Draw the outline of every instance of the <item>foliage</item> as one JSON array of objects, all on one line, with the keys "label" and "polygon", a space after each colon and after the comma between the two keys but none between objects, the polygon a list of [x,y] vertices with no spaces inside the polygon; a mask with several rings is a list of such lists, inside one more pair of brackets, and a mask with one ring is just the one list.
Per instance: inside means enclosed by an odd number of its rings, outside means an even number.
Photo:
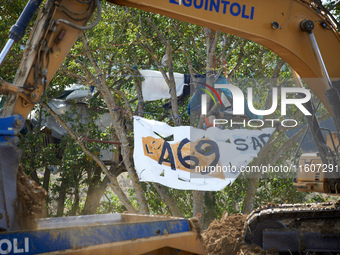
[{"label": "foliage", "polygon": [[[103,10],[101,22],[93,29],[85,33],[91,53],[103,74],[99,76],[84,50],[83,40],[78,40],[50,85],[46,98],[54,98],[70,84],[79,83],[89,87],[101,82],[100,78],[104,77],[113,99],[117,106],[115,110],[124,122],[124,129],[133,150],[132,115],[138,115],[176,125],[171,108],[162,107],[170,100],[161,100],[150,102],[140,101],[136,91],[138,84],[135,71],[139,69],[161,69],[167,72],[171,68],[158,65],[167,50],[164,41],[169,42],[173,59],[172,66],[174,72],[190,73],[190,64],[194,73],[205,74],[208,55],[205,30],[201,27],[170,19],[162,16],[128,8],[110,5],[103,1]],[[61,164],[61,172],[49,180],[49,214],[53,216],[82,214],[91,185],[95,186],[94,190],[106,189],[95,212],[100,213],[122,212],[126,210],[125,205],[108,188],[109,184],[104,182],[105,174],[96,172],[97,164],[68,136],[63,137],[58,145],[45,143],[39,124],[36,128],[28,126],[26,134],[21,137],[21,147],[24,152],[22,162],[24,168],[32,177],[37,176],[36,181],[42,184],[50,165]],[[216,46],[213,62],[212,73],[227,76],[243,90],[252,83],[256,89],[258,99],[255,103],[257,110],[264,106],[269,88],[264,78],[271,78],[275,68],[281,60],[278,56],[264,47],[248,40],[210,30],[210,37],[218,36],[219,42]],[[118,135],[111,127],[102,132],[94,122],[106,110],[107,104],[101,92],[97,92],[93,98],[87,102],[88,115],[86,121],[82,121],[75,102],[70,112],[63,115],[63,120],[70,123],[72,130],[79,138],[84,137],[101,140],[117,140]],[[213,217],[220,218],[223,212],[236,213],[241,211],[249,179],[240,177],[231,185],[226,187],[223,191],[210,193],[205,196],[206,212],[213,212]],[[255,207],[268,202],[285,203],[306,202],[305,194],[298,193],[293,186],[291,177],[279,178],[261,179],[255,198]],[[13,1],[9,4],[5,2],[0,3],[0,25],[1,31],[0,44],[4,46],[6,34],[23,8],[25,1]],[[169,214],[171,211],[167,201],[163,201],[154,186],[148,182],[141,185],[151,214]],[[193,207],[192,203],[193,197],[192,192],[164,188],[176,203],[182,216],[192,217]],[[1,72],[1,77],[10,80],[14,77],[24,43],[27,38],[27,34],[25,39],[13,49]],[[285,64],[280,68],[276,86],[292,85],[289,67]],[[190,118],[187,112],[188,98],[177,107],[182,124],[189,124]],[[86,148],[99,157],[102,149],[108,146],[102,143],[86,143]],[[130,186],[125,192],[134,207],[138,207],[135,190]],[[297,143],[282,154],[287,159],[292,159]],[[63,149],[62,161],[55,158],[58,147]],[[282,137],[275,146],[279,148],[285,141],[287,137]],[[294,116],[296,109],[291,109],[290,114]],[[141,103],[143,111],[137,109]],[[334,11],[338,14],[338,5]],[[285,162],[279,161],[275,164],[281,164]],[[122,164],[122,157],[118,161]]]},{"label": "foliage", "polygon": [[117,196],[112,192],[108,191],[106,191],[104,195],[105,197],[101,202],[99,207],[97,209],[97,213],[99,214],[116,212],[114,213],[121,213],[125,211],[126,211],[126,209],[119,200]]}]

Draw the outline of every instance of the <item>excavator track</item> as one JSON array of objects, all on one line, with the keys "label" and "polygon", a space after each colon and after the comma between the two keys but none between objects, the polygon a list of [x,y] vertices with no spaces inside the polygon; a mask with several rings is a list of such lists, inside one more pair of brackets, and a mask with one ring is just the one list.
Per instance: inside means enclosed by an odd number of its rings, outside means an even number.
[{"label": "excavator track", "polygon": [[255,243],[266,249],[276,247],[280,253],[294,254],[306,254],[312,252],[332,254],[340,254],[340,201],[336,202],[315,203],[305,204],[269,204],[254,210],[248,217],[245,223],[244,234],[244,240],[249,244]]}]

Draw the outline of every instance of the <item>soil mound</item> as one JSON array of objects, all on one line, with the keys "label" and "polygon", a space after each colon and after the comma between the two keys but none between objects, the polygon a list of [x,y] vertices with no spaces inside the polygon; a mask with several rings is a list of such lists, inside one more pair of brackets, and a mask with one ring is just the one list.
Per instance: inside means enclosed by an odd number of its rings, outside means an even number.
[{"label": "soil mound", "polygon": [[45,199],[47,195],[47,191],[37,184],[28,176],[24,173],[20,165],[17,175],[17,182],[18,204],[18,208],[17,212],[20,220],[20,224],[22,228],[27,229],[37,229],[37,224],[36,220],[42,216],[45,203]]},{"label": "soil mound", "polygon": [[202,235],[204,241],[209,255],[250,255],[269,254],[274,255],[279,254],[278,252],[273,250],[265,251],[260,247],[254,244],[252,245],[248,245],[244,242],[242,237],[244,224],[248,215],[237,214],[228,216],[228,214],[224,213],[220,220],[215,220],[211,223],[206,231]]}]

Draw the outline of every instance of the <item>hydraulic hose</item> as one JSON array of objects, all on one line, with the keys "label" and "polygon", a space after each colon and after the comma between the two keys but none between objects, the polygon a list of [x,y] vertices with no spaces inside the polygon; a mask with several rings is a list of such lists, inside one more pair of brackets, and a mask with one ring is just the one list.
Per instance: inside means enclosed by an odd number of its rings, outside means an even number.
[{"label": "hydraulic hose", "polygon": [[60,19],[57,22],[57,24],[61,22],[66,24],[67,25],[76,29],[83,30],[90,30],[96,26],[99,22],[101,17],[101,6],[99,0],[95,0],[95,1],[97,8],[97,17],[94,23],[89,26],[85,27],[86,26],[80,26],[70,22],[68,20]]}]

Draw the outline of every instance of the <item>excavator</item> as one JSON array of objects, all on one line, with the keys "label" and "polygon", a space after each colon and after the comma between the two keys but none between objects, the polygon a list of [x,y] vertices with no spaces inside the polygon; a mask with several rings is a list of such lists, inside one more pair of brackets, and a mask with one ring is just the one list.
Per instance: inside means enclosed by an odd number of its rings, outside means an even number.
[{"label": "excavator", "polygon": [[[0,226],[0,254],[94,254],[186,254],[206,254],[205,248],[200,238],[197,222],[177,218],[127,214],[117,214],[101,216],[79,216],[40,220],[38,230],[21,229],[16,211],[16,178],[21,152],[17,147],[18,135],[34,105],[41,101],[49,84],[68,53],[82,31],[91,29],[100,21],[101,9],[100,0],[47,0],[43,5],[41,0],[30,0],[16,23],[10,30],[9,38],[0,55],[1,66],[14,43],[20,40],[35,13],[40,10],[36,19],[15,78],[13,82],[0,81],[0,91],[7,99],[1,112],[0,125]],[[302,81],[317,96],[333,118],[336,132],[328,134],[330,140],[326,141],[316,114],[316,108],[310,101],[304,105],[312,114],[305,117],[318,150],[317,156],[304,159],[304,166],[313,163],[327,166],[323,172],[299,171],[294,184],[300,192],[318,192],[336,195],[340,193],[340,172],[334,170],[339,166],[340,110],[339,82],[340,78],[340,24],[318,0],[163,0],[106,0],[113,4],[131,7],[167,16],[172,18],[217,30],[251,40],[264,46],[276,53],[292,67],[297,86],[302,86]],[[249,215],[245,225],[243,239],[250,244],[254,243],[266,249],[276,247],[280,252],[289,254],[332,253],[340,253],[340,203],[328,203],[267,205],[256,209]],[[94,14],[93,23],[87,25]]]}]

